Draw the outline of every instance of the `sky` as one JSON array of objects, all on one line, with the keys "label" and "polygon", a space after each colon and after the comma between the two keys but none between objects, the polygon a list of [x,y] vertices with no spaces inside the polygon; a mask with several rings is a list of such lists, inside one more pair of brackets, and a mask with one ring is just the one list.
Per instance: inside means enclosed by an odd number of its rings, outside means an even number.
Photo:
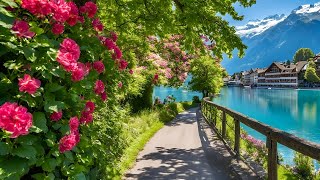
[{"label": "sky", "polygon": [[230,24],[236,26],[245,25],[249,20],[262,19],[270,15],[281,14],[289,15],[292,10],[300,6],[300,5],[309,4],[313,4],[319,2],[320,2],[320,0],[256,0],[256,4],[248,8],[244,8],[239,5],[240,4],[235,4],[236,11],[241,15],[244,15],[245,17],[243,21],[235,21],[229,16],[225,17],[226,20],[230,22]]}]

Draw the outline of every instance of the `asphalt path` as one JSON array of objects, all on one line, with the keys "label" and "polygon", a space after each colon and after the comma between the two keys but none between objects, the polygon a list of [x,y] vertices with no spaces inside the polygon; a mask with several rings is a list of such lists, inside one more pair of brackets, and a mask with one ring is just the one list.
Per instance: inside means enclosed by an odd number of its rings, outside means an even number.
[{"label": "asphalt path", "polygon": [[[200,113],[198,108],[193,108],[180,114],[170,123],[156,133],[145,146],[143,150],[139,154],[135,166],[127,172],[124,178],[127,179],[190,179],[209,179],[216,180],[239,179],[232,170],[230,163],[233,157],[225,146],[213,133],[204,121],[204,120],[198,117]],[[248,178],[252,180],[256,178]]]}]

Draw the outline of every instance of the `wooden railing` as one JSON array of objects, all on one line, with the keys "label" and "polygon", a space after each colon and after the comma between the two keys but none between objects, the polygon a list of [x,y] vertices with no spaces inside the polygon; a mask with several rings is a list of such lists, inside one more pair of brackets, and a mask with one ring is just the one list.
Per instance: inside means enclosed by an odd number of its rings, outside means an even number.
[{"label": "wooden railing", "polygon": [[266,136],[266,146],[268,150],[268,154],[267,163],[268,163],[267,170],[269,180],[276,180],[277,178],[278,159],[277,155],[277,142],[295,151],[299,152],[316,160],[320,161],[320,144],[313,143],[297,137],[291,134],[272,127],[257,121],[242,114],[234,111],[225,107],[218,105],[214,103],[207,97],[202,100],[201,107],[202,112],[208,123],[209,122],[213,122],[209,124],[217,129],[220,127],[216,127],[217,118],[214,113],[213,109],[216,109],[222,111],[221,133],[220,134],[225,140],[227,128],[226,118],[227,114],[233,118],[234,126],[234,151],[238,157],[240,154],[240,124],[242,123],[247,126],[257,131]]}]

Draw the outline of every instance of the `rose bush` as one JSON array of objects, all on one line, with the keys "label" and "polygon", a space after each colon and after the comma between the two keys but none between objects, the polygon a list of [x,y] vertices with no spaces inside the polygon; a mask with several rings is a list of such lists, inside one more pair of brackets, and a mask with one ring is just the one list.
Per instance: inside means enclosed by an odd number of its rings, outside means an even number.
[{"label": "rose bush", "polygon": [[[97,14],[98,8],[94,2],[87,2],[84,6],[78,7],[73,1],[57,0],[24,0],[20,1],[6,0],[1,0],[0,11],[0,99],[0,179],[10,179],[31,178],[40,179],[51,178],[65,179],[69,177],[80,178],[86,177],[97,171],[97,162],[101,155],[99,148],[95,145],[99,139],[96,131],[91,131],[93,121],[95,121],[94,112],[107,105],[106,99],[114,99],[120,82],[123,87],[124,78],[132,74],[132,70],[127,69],[128,63],[124,58],[117,42],[117,36],[115,32],[111,32],[104,28]],[[93,143],[89,141],[91,135],[97,141]]]}]

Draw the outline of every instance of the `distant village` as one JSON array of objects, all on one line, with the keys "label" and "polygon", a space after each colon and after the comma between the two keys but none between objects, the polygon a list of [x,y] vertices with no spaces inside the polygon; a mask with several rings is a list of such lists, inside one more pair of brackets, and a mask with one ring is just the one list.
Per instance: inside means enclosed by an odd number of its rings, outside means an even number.
[{"label": "distant village", "polygon": [[269,88],[273,87],[282,88],[296,88],[305,87],[312,88],[319,87],[318,81],[316,80],[311,81],[305,78],[305,74],[309,65],[312,63],[312,65],[315,70],[314,76],[319,79],[320,73],[320,53],[308,61],[300,61],[294,64],[289,61],[287,62],[273,62],[269,67],[252,69],[245,71],[239,72],[225,78],[224,79],[224,83],[228,86],[243,86],[248,87]]}]

